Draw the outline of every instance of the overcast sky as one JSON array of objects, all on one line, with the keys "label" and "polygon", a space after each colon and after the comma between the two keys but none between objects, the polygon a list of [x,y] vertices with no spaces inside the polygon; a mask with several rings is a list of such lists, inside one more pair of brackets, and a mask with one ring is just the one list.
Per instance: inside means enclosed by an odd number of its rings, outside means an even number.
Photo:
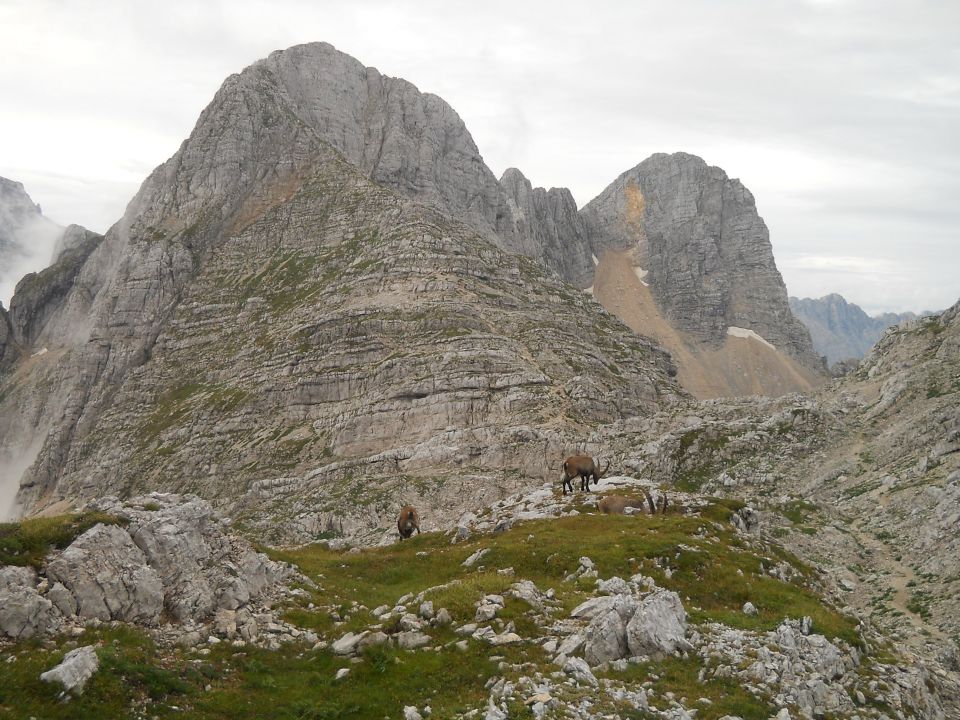
[{"label": "overcast sky", "polygon": [[538,186],[568,186],[582,207],[618,175],[655,152],[688,151],[740,178],[753,193],[770,230],[776,259],[791,294],[810,297],[838,291],[868,311],[942,309],[960,298],[960,2],[805,1],[601,2],[297,2],[290,0],[199,2],[0,0],[0,175],[21,181],[45,214],[62,224],[77,223],[102,232],[112,225],[149,171],[173,154],[225,77],[273,51],[303,42],[325,40],[365,63],[443,97],[460,113],[494,174],[516,165]]}]

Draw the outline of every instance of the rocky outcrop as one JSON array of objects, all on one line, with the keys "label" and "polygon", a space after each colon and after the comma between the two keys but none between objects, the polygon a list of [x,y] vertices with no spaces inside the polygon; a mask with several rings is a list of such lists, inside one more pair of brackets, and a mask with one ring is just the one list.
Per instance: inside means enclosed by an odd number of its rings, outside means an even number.
[{"label": "rocky outcrop", "polygon": [[10,567],[0,567],[0,633],[9,638],[22,639],[41,634],[56,622],[56,611],[50,600],[42,597],[34,590],[37,578],[32,568]]},{"label": "rocky outcrop", "polygon": [[120,620],[145,624],[155,623],[163,607],[163,587],[155,570],[147,565],[146,558],[125,530],[116,526],[98,525],[83,534],[47,565],[46,574],[49,579],[60,584],[67,589],[76,602],[77,612],[81,617],[102,620]]},{"label": "rocky outcrop", "polygon": [[632,250],[657,305],[672,326],[705,343],[722,344],[730,327],[749,329],[808,368],[821,367],[806,330],[790,312],[785,286],[775,264],[766,226],[758,214],[752,194],[737,180],[729,178],[721,169],[708,166],[700,158],[682,153],[655,155],[624,173],[581,211],[595,255],[599,257],[607,250]]},{"label": "rocky outcrop", "polygon": [[39,575],[32,568],[0,567],[0,629],[7,637],[18,639],[56,630],[66,622],[119,620],[144,626],[156,626],[162,619],[189,626],[213,620],[217,612],[244,609],[270,589],[293,576],[293,570],[253,551],[247,542],[224,533],[224,524],[207,503],[197,498],[155,494],[122,502],[112,497],[97,502],[97,507],[116,515],[124,525],[97,524],[47,560]]},{"label": "rocky outcrop", "polygon": [[876,342],[886,328],[908,321],[917,319],[917,315],[911,312],[898,314],[886,313],[873,317],[867,315],[858,305],[848,302],[840,295],[835,293],[816,299],[791,297],[789,301],[791,309],[799,320],[809,329],[815,350],[826,357],[828,362],[832,365],[843,360],[862,358]]},{"label": "rocky outcrop", "polygon": [[593,666],[630,657],[645,656],[662,657],[692,648],[686,638],[686,613],[677,593],[655,587],[650,579],[636,576],[628,583],[619,578],[613,578],[601,584],[601,589],[615,581],[618,586],[613,595],[592,598],[571,611],[571,617],[591,619],[584,634],[584,657]]},{"label": "rocky outcrop", "polygon": [[175,620],[208,619],[218,610],[236,610],[288,575],[286,568],[253,551],[248,544],[224,533],[225,524],[208,502],[195,497],[155,494],[127,502],[111,498],[95,501],[93,507],[127,521],[125,532],[143,555],[146,565],[156,574],[163,589],[163,607]]}]

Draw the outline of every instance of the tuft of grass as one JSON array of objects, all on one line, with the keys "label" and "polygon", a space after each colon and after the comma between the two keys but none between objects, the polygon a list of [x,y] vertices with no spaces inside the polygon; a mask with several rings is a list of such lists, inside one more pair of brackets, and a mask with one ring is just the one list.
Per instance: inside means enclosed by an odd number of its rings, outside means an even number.
[{"label": "tuft of grass", "polygon": [[0,565],[30,566],[39,569],[51,551],[65,548],[80,535],[98,523],[118,525],[125,524],[124,520],[108,514],[99,512],[84,512],[51,517],[30,518],[17,522],[0,524]]}]

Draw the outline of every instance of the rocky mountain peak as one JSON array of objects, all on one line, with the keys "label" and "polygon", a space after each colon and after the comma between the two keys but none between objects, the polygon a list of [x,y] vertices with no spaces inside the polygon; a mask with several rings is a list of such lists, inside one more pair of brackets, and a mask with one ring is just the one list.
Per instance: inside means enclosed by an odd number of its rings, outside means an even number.
[{"label": "rocky mountain peak", "polygon": [[729,178],[721,168],[707,165],[701,158],[685,153],[657,154],[622,174],[580,212],[591,234],[595,255],[608,249],[633,251],[659,308],[673,326],[708,344],[722,344],[730,327],[750,329],[809,369],[821,368],[807,331],[791,313],[783,280],[775,265],[767,227],[757,211],[754,198],[739,180]]},{"label": "rocky mountain peak", "polygon": [[462,218],[489,239],[511,244],[502,191],[491,171],[486,166],[473,139],[459,115],[439,96],[421,92],[407,80],[386,76],[325,43],[311,43],[276,52],[246,69],[240,78],[259,87],[270,83],[289,111],[312,132],[338,150],[352,164],[372,180]]}]

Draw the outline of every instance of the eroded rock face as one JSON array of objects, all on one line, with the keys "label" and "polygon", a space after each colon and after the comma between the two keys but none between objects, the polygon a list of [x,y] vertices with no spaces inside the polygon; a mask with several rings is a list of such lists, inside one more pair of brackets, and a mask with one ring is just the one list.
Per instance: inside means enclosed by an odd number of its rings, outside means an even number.
[{"label": "eroded rock face", "polygon": [[750,329],[809,368],[821,368],[820,360],[813,350],[808,331],[790,312],[786,289],[774,261],[767,228],[757,212],[753,196],[739,181],[691,154],[656,154],[623,174],[581,211],[596,255],[608,249],[635,250],[652,293],[661,311],[674,327],[702,341],[720,345],[731,327]]},{"label": "eroded rock face", "polygon": [[587,228],[579,214],[575,200],[567,188],[534,188],[528,179],[517,169],[509,168],[501,178],[500,183],[506,193],[515,235],[520,239],[517,250],[536,258],[566,281],[580,288],[587,288],[592,282],[594,264],[591,254],[591,247]]}]

